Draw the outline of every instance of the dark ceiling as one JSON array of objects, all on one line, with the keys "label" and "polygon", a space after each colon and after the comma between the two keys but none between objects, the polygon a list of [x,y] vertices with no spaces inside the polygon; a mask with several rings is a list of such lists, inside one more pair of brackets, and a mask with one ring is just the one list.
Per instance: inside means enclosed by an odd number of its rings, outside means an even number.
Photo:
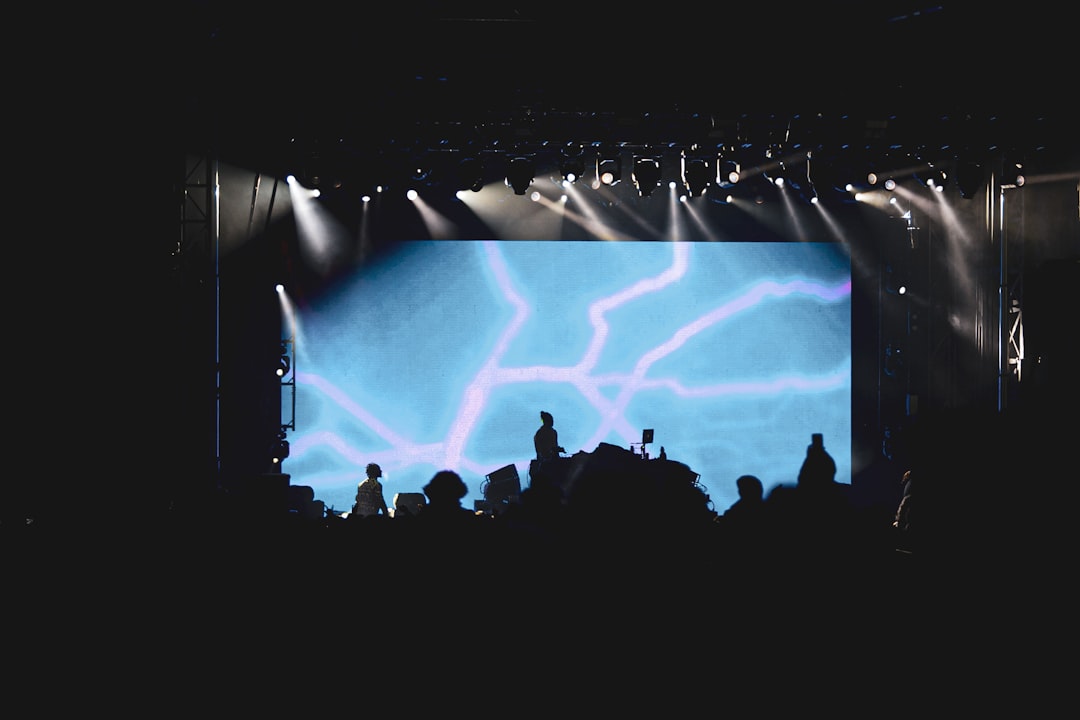
[{"label": "dark ceiling", "polygon": [[212,143],[218,152],[273,163],[301,146],[356,148],[477,145],[570,141],[648,144],[796,142],[825,150],[872,145],[872,152],[921,153],[987,153],[1001,150],[1038,153],[1069,166],[1076,158],[1069,44],[1059,41],[1068,25],[1066,12],[1034,2],[1006,8],[955,2],[850,2],[666,5],[554,0],[532,4],[477,1],[450,3],[425,1],[346,11],[330,5],[194,2],[184,24],[189,144]]}]

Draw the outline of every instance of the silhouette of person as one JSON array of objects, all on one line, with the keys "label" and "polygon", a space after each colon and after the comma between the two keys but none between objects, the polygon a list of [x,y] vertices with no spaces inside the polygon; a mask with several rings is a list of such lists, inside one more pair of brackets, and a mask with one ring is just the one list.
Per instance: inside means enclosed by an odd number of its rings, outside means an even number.
[{"label": "silhouette of person", "polygon": [[536,459],[541,461],[556,458],[566,451],[559,444],[557,431],[554,427],[553,415],[546,411],[540,411],[542,425],[534,435],[534,445],[536,453]]},{"label": "silhouette of person", "polygon": [[381,515],[389,518],[388,508],[385,498],[383,487],[379,479],[382,475],[381,467],[375,463],[369,463],[366,467],[366,478],[358,486],[351,515],[362,518]]},{"label": "silhouette of person", "polygon": [[830,553],[849,552],[859,549],[854,541],[855,522],[856,516],[846,486],[836,481],[836,463],[832,456],[826,451],[821,434],[813,434],[811,443],[807,448],[806,456],[799,471],[793,497],[796,502],[797,517],[785,518],[799,534],[797,542],[802,543],[802,550],[814,552],[827,548]]},{"label": "silhouette of person", "polygon": [[451,470],[441,470],[435,474],[422,489],[427,499],[427,505],[423,511],[422,516],[427,519],[440,519],[444,518],[455,519],[461,517],[472,517],[473,513],[462,505],[462,500],[468,492],[467,487],[459,474]]},{"label": "silhouette of person", "polygon": [[445,469],[437,472],[422,489],[428,502],[412,524],[419,532],[419,537],[423,545],[422,554],[429,564],[428,570],[433,573],[452,572],[450,558],[456,558],[476,552],[482,548],[481,535],[488,524],[494,521],[465,507],[461,502],[469,490],[458,472]]},{"label": "silhouette of person", "polygon": [[825,448],[822,434],[813,433],[811,443],[807,448],[807,453],[798,475],[798,486],[815,490],[832,486],[835,481],[836,467],[835,461]]},{"label": "silhouette of person", "polygon": [[744,474],[737,477],[736,482],[738,497],[726,510],[715,517],[715,523],[722,541],[720,549],[722,556],[732,563],[727,570],[754,570],[754,564],[764,562],[775,541],[771,534],[772,520],[772,505],[766,502],[763,483],[756,475]]},{"label": "silhouette of person", "polygon": [[764,508],[764,491],[762,482],[758,477],[748,474],[739,476],[736,480],[738,498],[720,517],[724,524],[737,530],[747,527],[749,523],[756,523],[760,522]]}]

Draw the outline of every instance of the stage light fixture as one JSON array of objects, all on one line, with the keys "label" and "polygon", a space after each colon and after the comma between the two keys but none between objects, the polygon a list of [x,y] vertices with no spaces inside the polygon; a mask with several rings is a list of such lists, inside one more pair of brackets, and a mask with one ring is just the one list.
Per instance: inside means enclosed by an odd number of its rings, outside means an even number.
[{"label": "stage light fixture", "polygon": [[343,163],[338,153],[333,152],[332,148],[327,153],[319,149],[312,149],[303,157],[300,163],[300,168],[296,174],[301,183],[306,187],[313,190],[340,190],[345,184]]},{"label": "stage light fixture", "polygon": [[701,157],[688,157],[683,155],[682,180],[690,197],[703,195],[711,183],[712,172],[708,159]]},{"label": "stage light fixture", "polygon": [[[867,169],[866,180],[866,187],[882,187],[889,183],[891,187],[884,188],[890,191],[895,189],[895,180],[898,175],[910,175],[912,171],[912,166],[917,163],[907,153],[901,157],[895,157],[896,153],[886,153],[878,157],[867,158],[864,162]],[[897,168],[906,168],[901,171]]]},{"label": "stage light fixture", "polygon": [[907,285],[905,280],[903,271],[891,263],[884,266],[884,283],[885,289],[888,294],[903,296],[907,294]]},{"label": "stage light fixture", "polygon": [[921,186],[940,191],[944,186],[946,178],[946,172],[941,164],[916,158],[914,161],[924,163],[916,167],[911,171],[911,175]]},{"label": "stage light fixture", "polygon": [[648,197],[659,186],[662,174],[661,161],[658,157],[636,156],[633,163],[632,179],[641,197]]},{"label": "stage light fixture", "polygon": [[776,187],[783,187],[787,181],[786,175],[787,171],[785,164],[782,160],[773,160],[771,165],[764,170],[763,174],[766,179]]},{"label": "stage light fixture", "polygon": [[718,181],[722,186],[727,187],[738,183],[741,175],[741,169],[738,161],[727,159],[721,159],[718,163]]},{"label": "stage light fixture", "polygon": [[914,177],[923,186],[939,192],[943,191],[947,183],[948,175],[946,171],[943,167],[932,164],[925,168],[918,170],[914,173]]},{"label": "stage light fixture", "polygon": [[599,182],[605,185],[612,186],[617,184],[621,181],[622,173],[622,164],[620,152],[617,150],[603,150],[598,153],[596,161],[596,175]]},{"label": "stage light fixture", "polygon": [[505,179],[506,184],[511,188],[516,195],[525,195],[534,180],[535,170],[535,161],[530,155],[515,155],[510,158]]},{"label": "stage light fixture", "polygon": [[484,182],[484,173],[483,162],[479,157],[473,156],[466,156],[459,161],[457,168],[457,189],[462,190],[470,190],[474,192],[478,192],[483,188]]},{"label": "stage light fixture", "polygon": [[[280,378],[284,378],[291,371],[291,359],[290,352],[291,340],[282,340],[280,344],[280,350],[278,364],[275,373]],[[279,285],[279,292],[284,292],[283,287]]]},{"label": "stage light fixture", "polygon": [[560,150],[559,161],[559,170],[563,183],[573,184],[579,180],[584,176],[585,168],[585,163],[584,148],[579,144],[569,143]]},{"label": "stage light fixture", "polygon": [[284,428],[278,432],[275,440],[271,448],[271,460],[274,465],[280,465],[283,461],[289,457],[290,451],[290,447],[289,443],[286,439],[286,434]]},{"label": "stage light fixture", "polygon": [[1024,165],[1021,159],[1013,157],[1006,157],[1003,162],[1001,182],[1004,187],[1010,187],[1015,188],[1022,187],[1025,183],[1026,179],[1024,175]]},{"label": "stage light fixture", "polygon": [[411,165],[410,180],[413,184],[430,184],[434,182],[435,176],[435,171],[434,164],[429,158],[413,158]]}]

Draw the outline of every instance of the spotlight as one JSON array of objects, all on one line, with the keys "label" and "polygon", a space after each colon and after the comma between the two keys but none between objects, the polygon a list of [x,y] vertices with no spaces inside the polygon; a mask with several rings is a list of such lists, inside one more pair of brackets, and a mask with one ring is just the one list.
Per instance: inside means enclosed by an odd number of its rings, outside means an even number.
[{"label": "spotlight", "polygon": [[718,167],[718,180],[722,186],[727,187],[738,183],[740,176],[740,166],[737,161],[724,159],[719,162]]},{"label": "spotlight", "polygon": [[641,196],[648,197],[659,186],[661,178],[661,162],[659,158],[640,156],[634,159],[632,174],[633,181]]},{"label": "spotlight", "polygon": [[300,162],[300,168],[297,172],[297,177],[304,186],[313,190],[339,190],[345,185],[343,163],[338,154],[332,151],[323,153],[318,147],[307,152]]},{"label": "spotlight", "polygon": [[289,347],[292,340],[283,340],[280,345],[280,354],[278,366],[276,370],[276,375],[280,378],[284,378],[290,372],[291,366],[291,358],[289,352]]},{"label": "spotlight", "polygon": [[535,163],[532,157],[525,155],[520,155],[510,158],[505,180],[507,186],[511,187],[515,195],[525,195],[534,178],[535,170]]},{"label": "spotlight", "polygon": [[895,190],[896,186],[896,182],[893,178],[889,178],[885,180],[883,185],[884,189],[891,192],[891,191]]},{"label": "spotlight", "polygon": [[290,453],[290,445],[286,438],[285,430],[283,429],[277,433],[276,439],[271,448],[271,460],[274,465],[278,465],[288,457]]},{"label": "spotlight", "polygon": [[783,161],[778,161],[774,166],[764,173],[765,177],[776,187],[783,187],[786,183],[786,167]]},{"label": "spotlight", "polygon": [[461,159],[457,168],[457,189],[462,190],[470,190],[474,192],[479,192],[482,188],[484,183],[483,168],[483,164],[480,158],[475,156],[468,156]]},{"label": "spotlight", "polygon": [[914,169],[912,175],[917,182],[924,187],[934,188],[937,172],[933,163],[927,163],[925,166]]},{"label": "spotlight", "polygon": [[1017,158],[1006,158],[1003,162],[1002,175],[1001,184],[1006,187],[1022,187],[1025,183],[1024,169],[1023,162]]},{"label": "spotlight", "polygon": [[559,162],[559,169],[563,182],[572,184],[581,179],[584,175],[585,168],[584,147],[578,144],[569,143],[560,151]]},{"label": "spotlight", "polygon": [[926,168],[915,172],[914,175],[917,181],[924,186],[939,192],[944,191],[948,177],[947,173],[943,168],[934,166],[932,163]]},{"label": "spotlight", "polygon": [[618,150],[603,152],[597,155],[596,168],[597,179],[604,185],[614,186],[620,182],[622,174],[622,167],[621,158]]},{"label": "spotlight", "polygon": [[433,161],[425,157],[416,157],[411,164],[410,180],[414,185],[419,184],[425,184],[429,185],[435,183],[435,169]]},{"label": "spotlight", "polygon": [[711,183],[711,173],[709,161],[704,158],[696,157],[688,158],[684,155],[683,159],[682,178],[690,197],[702,195]]},{"label": "spotlight", "polygon": [[884,271],[884,280],[886,293],[903,296],[907,294],[907,288],[902,271],[891,264],[886,264]]}]

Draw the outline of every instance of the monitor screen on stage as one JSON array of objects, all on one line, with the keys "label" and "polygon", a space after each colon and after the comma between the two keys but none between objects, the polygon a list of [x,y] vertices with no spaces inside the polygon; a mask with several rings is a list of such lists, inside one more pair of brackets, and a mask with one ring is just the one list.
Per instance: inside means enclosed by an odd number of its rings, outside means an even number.
[{"label": "monitor screen on stage", "polygon": [[294,314],[295,427],[290,434],[291,453],[282,467],[295,484],[310,485],[330,511],[349,512],[367,463],[381,465],[386,498],[419,491],[441,469],[457,470],[470,489],[462,504],[470,508],[482,499],[486,476],[514,464],[526,488],[541,412],[550,413],[564,456],[594,452],[601,443],[622,447],[651,460],[662,454],[691,468],[718,513],[737,500],[736,477],[758,475],[766,488],[794,483],[812,434],[820,433],[837,466],[837,481],[851,483],[852,393],[851,261],[843,244],[806,242],[530,241],[432,241],[405,241],[357,266],[355,273]]}]

